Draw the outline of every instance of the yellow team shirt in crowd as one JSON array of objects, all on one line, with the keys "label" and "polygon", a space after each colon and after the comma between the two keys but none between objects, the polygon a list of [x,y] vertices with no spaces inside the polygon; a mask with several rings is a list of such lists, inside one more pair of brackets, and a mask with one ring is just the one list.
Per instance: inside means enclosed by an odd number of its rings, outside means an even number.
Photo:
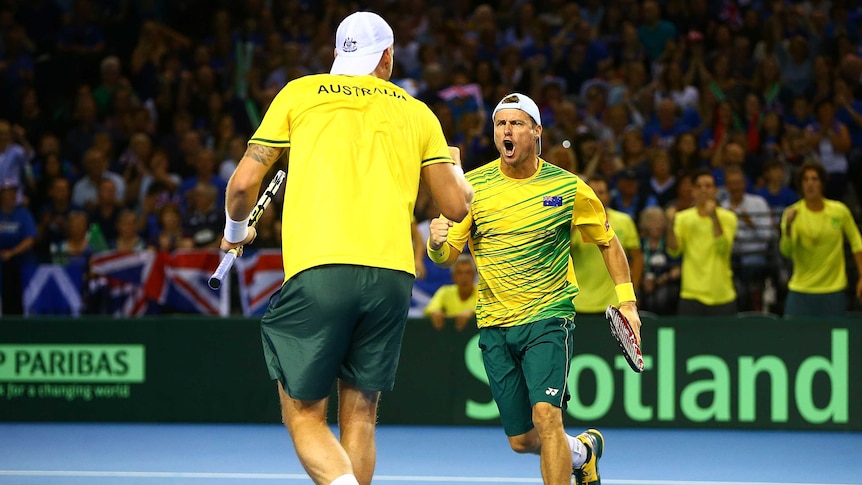
[{"label": "yellow team shirt in crowd", "polygon": [[275,98],[249,143],[290,149],[282,222],[283,253],[285,280],[308,268],[328,264],[349,264],[397,270],[416,274],[411,238],[411,220],[422,167],[429,164],[452,161],[439,121],[425,104],[413,98],[395,84],[370,76],[349,76],[321,74],[302,77],[287,84]]},{"label": "yellow team shirt in crowd", "polygon": [[[574,271],[570,274],[574,279],[580,291],[575,302],[576,310],[581,313],[603,313],[608,305],[617,305],[618,301],[615,289],[615,284],[608,271],[600,250],[595,244],[587,242],[577,234],[573,236],[571,251]],[[628,214],[610,208],[606,208],[607,215],[610,225],[619,239],[623,248],[627,250],[640,250],[640,240],[635,223]]]},{"label": "yellow team shirt in crowd", "polygon": [[537,172],[527,179],[515,179],[505,176],[500,169],[501,160],[497,159],[468,173],[466,177],[473,187],[475,194],[469,215],[450,229],[447,242],[460,250],[468,242],[477,266],[479,277],[476,315],[478,327],[521,325],[547,318],[572,317],[574,313],[573,298],[579,289],[568,281],[567,273],[572,225],[577,226],[587,239],[607,246],[615,234],[608,222],[602,205],[591,188],[575,175],[540,159]]},{"label": "yellow team shirt in crowd", "polygon": [[736,293],[732,278],[731,254],[738,223],[736,215],[731,211],[717,206],[716,211],[723,234],[719,237],[714,237],[713,220],[709,217],[700,215],[695,206],[678,212],[675,219],[673,230],[680,246],[677,251],[668,250],[669,255],[673,257],[682,256],[680,298],[694,300],[706,305],[715,306],[729,303],[736,299]]},{"label": "yellow team shirt in crowd", "polygon": [[784,237],[786,225],[786,211],[781,221],[782,235],[780,242],[780,252],[793,261],[793,272],[787,286],[790,290],[802,293],[818,294],[838,292],[846,288],[847,282],[843,240],[847,240],[853,253],[862,252],[862,237],[850,211],[847,206],[838,201],[825,199],[823,211],[815,212],[806,207],[804,200],[800,200],[786,209],[796,209],[797,214],[792,226],[791,238]]},{"label": "yellow team shirt in crowd", "polygon": [[475,285],[471,294],[467,300],[462,300],[459,293],[458,285],[453,284],[451,285],[443,285],[435,292],[424,311],[426,316],[431,314],[437,311],[441,311],[446,317],[452,317],[460,315],[468,311],[472,312],[475,311],[478,295],[477,287]]}]

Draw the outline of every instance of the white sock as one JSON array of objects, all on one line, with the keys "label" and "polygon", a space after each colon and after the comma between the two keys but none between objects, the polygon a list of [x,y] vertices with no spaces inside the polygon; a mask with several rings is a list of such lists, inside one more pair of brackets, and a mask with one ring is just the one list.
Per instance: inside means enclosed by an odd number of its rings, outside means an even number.
[{"label": "white sock", "polygon": [[587,456],[587,450],[584,444],[579,440],[577,438],[567,434],[566,437],[567,437],[572,454],[573,466],[576,468],[581,466],[585,463]]},{"label": "white sock", "polygon": [[354,475],[350,474],[346,474],[336,478],[336,479],[332,481],[330,485],[359,485],[357,480]]}]

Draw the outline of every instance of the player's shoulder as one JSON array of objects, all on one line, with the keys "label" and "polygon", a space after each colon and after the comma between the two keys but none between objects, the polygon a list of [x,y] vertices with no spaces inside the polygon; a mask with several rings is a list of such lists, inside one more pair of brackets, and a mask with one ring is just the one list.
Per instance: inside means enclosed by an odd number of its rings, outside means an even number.
[{"label": "player's shoulder", "polygon": [[479,181],[501,178],[501,173],[499,169],[500,159],[498,158],[478,167],[467,172],[466,171],[465,178],[472,183]]},{"label": "player's shoulder", "polygon": [[842,202],[837,200],[831,199],[824,199],[824,205],[829,212],[844,215],[844,214],[851,215],[850,209]]}]

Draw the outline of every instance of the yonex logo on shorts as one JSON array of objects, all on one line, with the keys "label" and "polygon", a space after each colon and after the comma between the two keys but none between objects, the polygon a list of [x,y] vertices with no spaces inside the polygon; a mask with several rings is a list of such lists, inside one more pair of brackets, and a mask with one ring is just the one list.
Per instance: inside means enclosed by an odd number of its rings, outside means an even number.
[{"label": "yonex logo on shorts", "polygon": [[554,388],[550,387],[545,391],[546,393],[546,395],[555,396],[558,394],[559,390],[559,389]]}]

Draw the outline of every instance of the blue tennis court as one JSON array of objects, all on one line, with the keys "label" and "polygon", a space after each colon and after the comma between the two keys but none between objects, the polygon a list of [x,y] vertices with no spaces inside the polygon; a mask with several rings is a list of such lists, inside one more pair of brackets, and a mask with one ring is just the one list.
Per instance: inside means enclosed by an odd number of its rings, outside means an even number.
[{"label": "blue tennis court", "polygon": [[[122,485],[311,483],[296,460],[287,431],[279,425],[26,424],[0,424],[0,485],[56,485],[111,484]],[[607,448],[600,467],[604,485],[707,485],[740,484],[776,485],[793,484],[862,484],[862,432],[813,432],[628,429],[603,428]],[[500,427],[444,427],[380,426],[378,433],[378,464],[374,482],[392,484],[446,483],[451,484],[500,483],[511,484],[541,483],[536,455],[518,455],[510,451]]]}]

